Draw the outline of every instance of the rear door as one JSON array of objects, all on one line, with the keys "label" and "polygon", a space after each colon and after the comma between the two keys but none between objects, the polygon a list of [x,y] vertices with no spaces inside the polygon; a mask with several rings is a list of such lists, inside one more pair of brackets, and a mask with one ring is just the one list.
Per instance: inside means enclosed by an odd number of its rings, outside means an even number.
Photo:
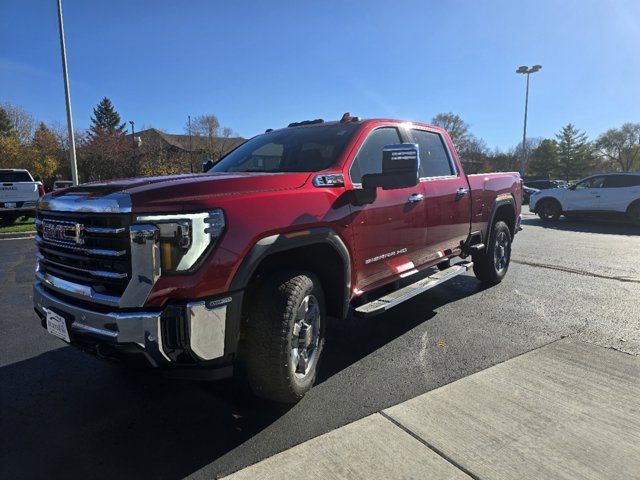
[{"label": "rear door", "polygon": [[458,168],[442,135],[438,132],[419,127],[415,127],[409,131],[415,143],[419,144],[420,162],[420,175],[425,197],[427,239],[428,249],[428,260],[432,261],[440,257],[458,253],[468,237],[470,229],[471,203],[468,181],[466,177]]},{"label": "rear door", "polygon": [[605,179],[600,201],[600,209],[608,211],[625,212],[630,203],[635,199],[640,197],[640,175],[607,175]]},{"label": "rear door", "polygon": [[567,190],[564,194],[563,209],[566,211],[595,211],[600,210],[600,201],[603,190],[605,176],[595,176],[584,180],[578,183],[574,189]]},{"label": "rear door", "polygon": [[[414,272],[415,268],[425,262],[426,232],[426,222],[423,183],[414,187],[390,190],[377,189],[377,196],[373,203],[361,206],[353,205],[351,226],[354,238],[355,248],[354,256],[356,277],[354,288],[363,291],[387,282],[393,277]],[[368,133],[355,156],[350,168],[349,176],[356,189],[360,186],[363,174],[382,172],[382,150],[387,145],[402,143],[403,135],[397,126],[381,126],[373,129]]]}]

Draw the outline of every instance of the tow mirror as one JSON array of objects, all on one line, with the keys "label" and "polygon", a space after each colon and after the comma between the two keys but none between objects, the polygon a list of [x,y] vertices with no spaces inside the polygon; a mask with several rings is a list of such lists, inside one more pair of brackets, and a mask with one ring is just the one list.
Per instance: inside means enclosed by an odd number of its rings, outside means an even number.
[{"label": "tow mirror", "polygon": [[419,183],[419,176],[418,172],[419,162],[419,146],[416,144],[396,144],[383,147],[382,169],[382,173],[366,174],[362,177],[362,185],[365,190],[380,188],[387,190],[407,188],[415,186]]},{"label": "tow mirror", "polygon": [[205,159],[202,164],[202,170],[203,172],[207,172],[210,168],[212,168],[214,164],[213,160],[209,159]]}]

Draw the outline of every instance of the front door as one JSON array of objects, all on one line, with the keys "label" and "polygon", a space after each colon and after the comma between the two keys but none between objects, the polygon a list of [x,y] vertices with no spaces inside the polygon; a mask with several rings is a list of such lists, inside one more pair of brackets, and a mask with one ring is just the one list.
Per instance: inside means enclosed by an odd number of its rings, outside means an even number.
[{"label": "front door", "polygon": [[[365,291],[388,281],[390,277],[411,273],[426,260],[426,223],[423,183],[414,187],[389,190],[377,189],[377,197],[372,203],[361,206],[353,205],[351,226],[355,245],[354,257],[356,276],[354,286],[355,291]],[[350,171],[350,177],[353,184],[359,187],[363,175],[370,173],[382,173],[382,150],[387,145],[403,143],[397,127],[385,126],[376,128],[369,132],[354,159]]]},{"label": "front door", "polygon": [[470,229],[471,201],[468,181],[464,175],[460,173],[454,161],[445,145],[445,140],[439,133],[420,128],[415,128],[410,131],[414,141],[419,145],[421,183],[424,189],[426,214],[426,225],[429,261],[436,260],[441,257],[459,253],[462,246],[468,237]]},{"label": "front door", "polygon": [[567,211],[595,211],[600,209],[600,200],[603,189],[604,179],[603,175],[589,178],[578,183],[574,189],[570,189],[564,192],[564,197],[563,208]]}]

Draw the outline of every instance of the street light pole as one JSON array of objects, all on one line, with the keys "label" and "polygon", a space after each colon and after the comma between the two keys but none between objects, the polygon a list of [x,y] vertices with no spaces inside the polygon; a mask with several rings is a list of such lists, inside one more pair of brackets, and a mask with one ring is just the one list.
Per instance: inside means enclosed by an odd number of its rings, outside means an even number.
[{"label": "street light pole", "polygon": [[523,132],[522,149],[520,167],[520,175],[524,177],[525,173],[527,156],[526,147],[526,134],[527,124],[528,104],[529,86],[530,78],[530,74],[534,73],[540,70],[543,67],[540,65],[535,65],[529,69],[527,66],[522,66],[517,69],[515,73],[523,74],[527,74],[526,85],[525,107],[524,114],[524,123]]},{"label": "street light pole", "polygon": [[73,184],[74,185],[78,185],[78,178],[75,142],[73,127],[71,104],[69,85],[65,43],[61,0],[57,0],[59,29],[62,63],[63,75],[65,91],[66,107],[68,131],[70,166]]}]

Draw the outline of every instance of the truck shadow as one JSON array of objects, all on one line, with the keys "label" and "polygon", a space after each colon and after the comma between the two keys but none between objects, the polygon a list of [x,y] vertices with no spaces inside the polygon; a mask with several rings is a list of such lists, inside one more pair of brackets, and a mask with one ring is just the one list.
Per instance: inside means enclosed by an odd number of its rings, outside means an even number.
[{"label": "truck shadow", "polygon": [[568,218],[562,217],[558,220],[554,222],[544,222],[540,219],[536,217],[524,217],[521,222],[523,226],[536,226],[548,229],[562,231],[569,231],[585,233],[591,233],[635,236],[640,235],[640,226],[633,225],[624,219],[613,217],[595,217],[582,217]]},{"label": "truck shadow", "polygon": [[457,284],[455,288],[442,286],[379,317],[367,320],[352,319],[331,326],[317,387],[300,403],[292,407],[275,405],[237,391],[230,383],[204,384],[171,380],[160,376],[128,372],[116,366],[101,362],[71,347],[64,347],[0,368],[0,430],[0,476],[6,478],[182,478],[206,466],[206,476],[210,478],[238,469],[404,399],[410,393],[398,392],[397,398],[369,399],[369,404],[337,412],[331,405],[344,402],[350,393],[348,388],[327,386],[330,379],[341,385],[351,380],[341,378],[341,372],[436,315],[435,310],[441,306],[480,291],[479,283],[469,275],[454,280]]}]

